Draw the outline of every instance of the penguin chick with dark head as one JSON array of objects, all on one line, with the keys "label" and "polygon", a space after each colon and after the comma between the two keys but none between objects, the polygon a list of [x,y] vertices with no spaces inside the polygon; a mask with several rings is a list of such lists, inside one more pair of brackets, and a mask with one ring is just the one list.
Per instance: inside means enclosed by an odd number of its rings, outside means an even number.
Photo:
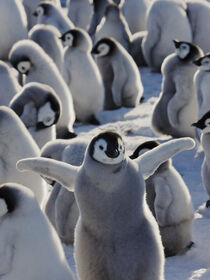
[{"label": "penguin chick with dark head", "polygon": [[[202,148],[203,146],[204,154],[204,159],[202,165],[201,171],[202,183],[208,194],[209,198],[210,198],[210,111],[209,111],[203,115],[198,121],[192,124],[192,125],[200,130],[201,130],[201,139],[200,137]],[[206,202],[206,207],[210,207],[210,199]]]},{"label": "penguin chick with dark head", "polygon": [[0,185],[0,220],[1,224],[0,233],[0,256],[1,260],[0,267],[1,280],[37,280],[35,279],[44,280],[49,279],[56,280],[60,279],[65,280],[74,280],[73,274],[66,260],[64,252],[60,241],[55,231],[44,214],[41,210],[35,197],[32,191],[22,185],[11,183]]},{"label": "penguin chick with dark head", "polygon": [[32,170],[38,173],[56,180],[68,189],[72,190],[74,186],[76,200],[79,208],[80,213],[75,232],[75,257],[77,269],[80,280],[84,280],[113,279],[113,274],[115,279],[141,279],[144,274],[144,279],[153,280],[164,280],[163,272],[164,262],[163,250],[159,233],[158,226],[145,201],[144,178],[146,179],[155,172],[159,165],[175,154],[186,149],[191,149],[194,145],[194,141],[189,138],[184,138],[170,141],[155,148],[139,158],[132,160],[126,155],[124,141],[118,133],[111,131],[105,131],[95,136],[88,145],[82,165],[78,167],[68,164],[50,159],[38,158],[21,160],[17,164],[18,170]]},{"label": "penguin chick with dark head", "polygon": [[[146,200],[150,209],[155,217],[159,227],[165,252],[165,257],[173,256],[185,251],[192,245],[192,225],[194,213],[190,193],[182,178],[173,166],[170,159],[160,165],[153,175],[146,180]],[[136,148],[136,149],[130,158],[133,159],[137,158],[144,153],[149,151],[158,146],[159,146],[159,142],[155,141],[147,141]]]},{"label": "penguin chick with dark head", "polygon": [[200,57],[203,53],[199,46],[185,41],[180,41],[174,40],[176,52],[166,57],[162,65],[161,71],[163,76],[161,88],[162,88],[162,92],[154,107],[154,110],[152,116],[152,127],[157,134],[163,134],[170,135],[174,137],[181,137],[185,136],[194,137],[194,130],[190,124],[195,121],[198,111],[198,106],[196,94],[193,82],[194,75],[196,71],[196,67],[193,63],[194,60]]},{"label": "penguin chick with dark head", "polygon": [[91,38],[86,31],[79,28],[74,28],[63,34],[61,38],[65,46],[67,46],[64,51],[64,56],[63,75],[67,84],[69,87],[73,97],[75,111],[77,120],[83,122],[99,125],[99,121],[97,119],[97,115],[103,110],[104,106],[104,87],[101,75],[97,65],[91,54],[92,44]]},{"label": "penguin chick with dark head", "polygon": [[60,115],[61,107],[61,103],[58,97],[55,92],[50,86],[34,82],[26,84],[23,88],[22,91],[13,98],[10,103],[10,108],[13,109],[23,122],[40,148],[42,148],[48,141],[56,139],[56,130],[55,125],[58,121]]},{"label": "penguin chick with dark head", "polygon": [[110,110],[119,108],[123,106],[128,107],[134,107],[138,105],[143,93],[143,86],[141,80],[141,76],[138,68],[133,59],[120,43],[119,43],[113,38],[103,38],[96,43],[92,50],[92,54],[94,55],[103,79],[105,90],[105,104],[104,106],[105,110]]}]

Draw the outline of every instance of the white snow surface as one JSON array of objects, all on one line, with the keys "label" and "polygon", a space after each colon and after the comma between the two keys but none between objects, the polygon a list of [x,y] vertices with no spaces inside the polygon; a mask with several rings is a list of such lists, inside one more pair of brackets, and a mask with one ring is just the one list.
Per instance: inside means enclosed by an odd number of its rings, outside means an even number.
[{"label": "white snow surface", "polygon": [[[183,280],[187,279],[194,280],[199,279],[206,280],[210,280],[210,209],[205,208],[205,204],[208,198],[207,194],[202,185],[201,178],[201,166],[203,159],[203,153],[197,154],[195,149],[183,152],[173,158],[173,165],[181,175],[189,189],[192,199],[195,211],[195,216],[192,235],[193,235],[192,241],[195,243],[189,251],[183,255],[167,258],[165,265],[165,280]],[[101,126],[85,125],[75,125],[75,132],[86,138],[90,139],[103,129],[115,129],[122,135],[126,145],[127,153],[130,155],[138,145],[147,140],[156,139],[162,142],[170,139],[172,137],[164,136],[158,137],[152,130],[150,125],[153,106],[159,95],[161,90],[161,74],[150,72],[149,68],[144,67],[140,69],[144,90],[144,102],[140,104],[135,108],[123,108],[111,111],[105,111],[100,114],[98,118],[101,122]],[[76,275],[76,271],[73,253],[73,247],[64,245],[63,244],[67,259],[71,267]]]}]

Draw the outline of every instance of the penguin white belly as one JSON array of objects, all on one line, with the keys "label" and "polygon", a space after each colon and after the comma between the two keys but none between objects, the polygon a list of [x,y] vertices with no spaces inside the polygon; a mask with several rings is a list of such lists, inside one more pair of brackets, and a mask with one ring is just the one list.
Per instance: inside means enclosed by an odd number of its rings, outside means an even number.
[{"label": "penguin white belly", "polygon": [[202,103],[199,109],[198,119],[200,119],[205,113],[209,111],[210,105],[210,96],[209,92],[210,84],[209,78],[210,80],[210,75],[208,74],[206,74],[203,78],[200,85],[200,91],[202,94]]}]

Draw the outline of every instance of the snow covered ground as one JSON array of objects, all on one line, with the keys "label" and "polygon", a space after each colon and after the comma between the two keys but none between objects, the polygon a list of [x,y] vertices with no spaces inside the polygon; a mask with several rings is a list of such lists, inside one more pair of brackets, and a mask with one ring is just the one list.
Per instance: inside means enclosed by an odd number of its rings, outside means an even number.
[{"label": "snow covered ground", "polygon": [[[193,229],[193,240],[195,243],[194,247],[184,255],[173,257],[166,259],[165,270],[165,280],[184,280],[189,279],[193,280],[197,279],[210,280],[210,209],[205,209],[205,203],[208,197],[202,186],[200,173],[203,157],[202,153],[195,157],[196,153],[195,149],[193,150],[184,152],[174,157],[173,162],[175,168],[179,171],[187,185],[191,194],[193,203],[195,210],[195,219]],[[170,139],[170,137],[157,137],[150,128],[151,115],[153,106],[159,95],[161,87],[161,75],[156,73],[151,73],[148,68],[141,68],[142,81],[144,86],[144,102],[134,109],[123,108],[115,111],[104,111],[99,117],[102,125],[98,127],[89,125],[77,125],[75,128],[76,133],[90,139],[102,129],[114,129],[121,133],[125,141],[128,154],[131,154],[134,149],[141,143],[152,138],[160,140],[161,142]],[[73,248],[70,246],[64,246],[67,258],[71,267],[75,270],[75,266],[73,256]]]}]

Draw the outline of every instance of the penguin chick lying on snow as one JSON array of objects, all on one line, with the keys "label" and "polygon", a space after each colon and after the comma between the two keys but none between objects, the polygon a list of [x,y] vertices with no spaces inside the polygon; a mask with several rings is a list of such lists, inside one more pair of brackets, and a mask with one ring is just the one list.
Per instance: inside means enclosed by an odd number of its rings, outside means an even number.
[{"label": "penguin chick lying on snow", "polygon": [[[189,191],[182,178],[173,166],[170,159],[160,165],[153,175],[146,180],[146,200],[151,211],[156,219],[159,226],[166,257],[173,256],[182,252],[192,246],[191,236],[193,217],[193,207]],[[155,141],[149,141],[138,146],[130,158],[133,159],[137,158],[144,153],[149,151],[158,146],[159,146],[159,142]]]}]

